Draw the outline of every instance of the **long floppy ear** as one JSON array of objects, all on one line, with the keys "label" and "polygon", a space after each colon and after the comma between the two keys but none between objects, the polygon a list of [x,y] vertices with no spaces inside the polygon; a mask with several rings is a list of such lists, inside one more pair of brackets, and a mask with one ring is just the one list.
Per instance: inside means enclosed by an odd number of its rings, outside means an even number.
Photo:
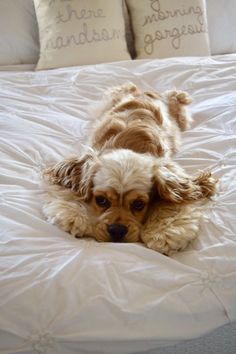
[{"label": "long floppy ear", "polygon": [[70,189],[74,192],[80,197],[85,200],[89,200],[91,195],[92,183],[92,178],[96,170],[97,162],[98,161],[95,156],[95,154],[89,153],[80,158],[76,157],[72,157],[64,160],[58,163],[54,166],[45,170],[43,176],[46,181],[51,184],[56,184]]},{"label": "long floppy ear", "polygon": [[183,203],[200,200],[200,199],[209,198],[214,195],[216,188],[216,180],[212,178],[210,172],[202,172],[195,177],[189,176],[177,163],[171,162],[165,163],[161,162],[154,165],[154,189],[157,193],[160,198],[167,201],[177,203]]}]

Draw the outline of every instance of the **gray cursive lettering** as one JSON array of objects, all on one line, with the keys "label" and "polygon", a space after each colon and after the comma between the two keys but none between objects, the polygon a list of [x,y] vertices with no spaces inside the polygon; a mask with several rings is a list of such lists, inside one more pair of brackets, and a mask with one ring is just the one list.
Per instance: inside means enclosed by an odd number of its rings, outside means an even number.
[{"label": "gray cursive lettering", "polygon": [[200,6],[193,6],[185,7],[183,4],[180,8],[172,9],[168,9],[162,10],[160,0],[149,0],[152,13],[144,16],[143,27],[144,27],[150,24],[162,21],[163,23],[169,19],[187,16],[192,15],[196,16],[196,24],[182,25],[180,28],[174,27],[167,28],[163,30],[157,30],[153,33],[146,33],[144,37],[144,51],[150,56],[153,52],[155,43],[158,41],[169,39],[171,44],[172,48],[176,50],[180,48],[181,44],[181,38],[184,36],[194,35],[200,33],[206,33],[207,31],[206,26],[204,22],[204,15],[203,11]]}]

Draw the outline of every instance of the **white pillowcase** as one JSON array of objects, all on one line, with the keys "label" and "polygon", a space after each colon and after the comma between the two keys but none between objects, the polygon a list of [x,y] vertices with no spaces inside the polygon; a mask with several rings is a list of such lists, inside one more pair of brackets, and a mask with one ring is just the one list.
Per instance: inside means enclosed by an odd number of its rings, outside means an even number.
[{"label": "white pillowcase", "polygon": [[33,0],[1,0],[0,3],[0,65],[23,64],[33,64],[37,62],[39,53],[38,30],[34,7]]},{"label": "white pillowcase", "polygon": [[125,60],[130,59],[125,38],[125,29],[122,5],[122,0],[72,0],[68,1],[56,0],[34,0],[39,29],[40,45],[40,56],[37,69],[44,69],[98,63]]},{"label": "white pillowcase", "polygon": [[126,0],[131,18],[135,41],[135,47],[138,58],[161,58],[177,56],[194,56],[209,55],[209,40],[207,30],[207,23],[205,7],[205,0]]},{"label": "white pillowcase", "polygon": [[215,54],[236,53],[236,0],[207,0],[207,9],[208,23],[210,42],[211,52],[213,55]]}]

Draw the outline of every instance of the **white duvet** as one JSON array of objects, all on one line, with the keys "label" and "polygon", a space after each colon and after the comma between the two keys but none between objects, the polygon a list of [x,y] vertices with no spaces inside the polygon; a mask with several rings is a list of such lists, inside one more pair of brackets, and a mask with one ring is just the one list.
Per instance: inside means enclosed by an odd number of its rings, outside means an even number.
[{"label": "white duvet", "polygon": [[[203,335],[222,325],[236,320],[236,76],[236,54],[212,58],[184,58],[163,60],[137,61],[70,68],[41,72],[0,72],[0,182],[1,186],[0,247],[0,353],[41,353],[56,354],[85,353],[89,354],[108,353],[139,353],[175,343]],[[220,179],[217,195],[208,205],[198,239],[185,251],[169,258],[146,248],[140,244],[101,244],[89,239],[77,240],[45,221],[41,211],[42,203],[42,191],[40,185],[40,173],[44,167],[72,153],[79,153],[86,142],[88,121],[93,118],[88,113],[91,107],[100,101],[104,89],[130,80],[142,88],[161,91],[175,87],[189,92],[194,99],[191,109],[194,117],[192,128],[183,135],[183,146],[175,159],[192,174],[199,169],[212,169],[215,177]]]}]

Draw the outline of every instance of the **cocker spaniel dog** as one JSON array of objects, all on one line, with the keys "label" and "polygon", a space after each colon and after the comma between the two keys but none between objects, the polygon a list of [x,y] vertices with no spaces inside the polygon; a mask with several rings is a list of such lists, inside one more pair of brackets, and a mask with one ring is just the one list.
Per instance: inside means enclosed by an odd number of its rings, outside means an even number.
[{"label": "cocker spaniel dog", "polygon": [[196,238],[197,222],[199,214],[191,207],[192,203],[212,196],[215,192],[215,181],[209,172],[203,172],[193,176],[186,173],[172,158],[173,154],[180,148],[180,134],[190,126],[191,118],[187,106],[191,101],[187,93],[175,90],[162,93],[150,91],[143,92],[131,82],[108,90],[105,95],[103,108],[94,122],[90,132],[88,147],[82,155],[72,157],[58,163],[44,172],[44,177],[48,185],[48,200],[44,207],[44,212],[50,222],[57,224],[64,230],[77,237],[91,236],[100,242],[135,242],[142,241],[149,247],[166,254],[185,248],[191,239]]}]

